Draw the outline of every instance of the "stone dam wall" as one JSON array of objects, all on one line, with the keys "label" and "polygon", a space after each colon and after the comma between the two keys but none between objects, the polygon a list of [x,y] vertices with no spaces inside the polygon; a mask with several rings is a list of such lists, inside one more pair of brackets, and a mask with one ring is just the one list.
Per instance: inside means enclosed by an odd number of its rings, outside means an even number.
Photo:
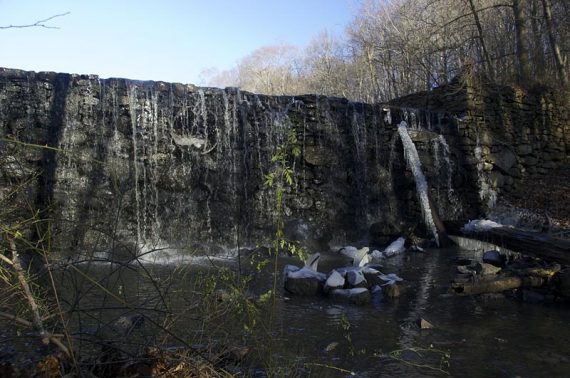
[{"label": "stone dam wall", "polygon": [[479,190],[482,213],[485,213],[501,193],[514,191],[523,180],[538,175],[548,175],[553,169],[570,164],[570,96],[567,92],[543,87],[535,87],[527,90],[483,82],[466,77],[451,84],[431,91],[418,93],[391,101],[392,106],[404,109],[420,109],[415,111],[419,123],[428,125],[438,122],[437,118],[444,114],[452,114],[454,121],[452,127],[440,131],[446,138],[450,144],[459,149],[457,157],[464,158],[459,163],[466,174],[468,182],[475,183]]},{"label": "stone dam wall", "polygon": [[48,231],[58,250],[89,253],[109,251],[126,242],[145,247],[215,245],[233,248],[261,244],[273,233],[277,221],[275,188],[266,186],[266,175],[276,170],[275,154],[295,134],[300,155],[286,154],[295,180],[285,188],[283,213],[287,237],[309,242],[315,250],[331,244],[369,240],[380,243],[412,229],[419,233],[424,229],[411,170],[407,167],[396,128],[400,120],[406,120],[421,159],[434,205],[445,220],[468,219],[481,216],[496,194],[514,189],[521,177],[531,174],[547,174],[554,167],[567,163],[570,145],[568,112],[561,98],[547,88],[532,94],[507,88],[485,88],[462,83],[380,104],[371,105],[313,95],[271,97],[242,92],[235,88],[217,89],[171,83],[100,78],[93,76],[0,69],[0,193],[7,208],[4,222],[15,222],[33,208],[44,225],[29,231],[39,240]]}]

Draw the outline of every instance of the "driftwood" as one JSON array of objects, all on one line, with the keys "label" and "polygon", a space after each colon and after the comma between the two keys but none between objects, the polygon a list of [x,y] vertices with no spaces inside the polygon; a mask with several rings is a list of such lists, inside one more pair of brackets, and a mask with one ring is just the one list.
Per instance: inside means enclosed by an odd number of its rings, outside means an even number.
[{"label": "driftwood", "polygon": [[525,287],[539,287],[543,285],[544,281],[541,277],[529,276],[525,277],[511,276],[501,276],[491,280],[477,280],[470,282],[456,282],[452,283],[450,290],[452,292],[459,295],[474,295],[486,293],[494,293]]}]

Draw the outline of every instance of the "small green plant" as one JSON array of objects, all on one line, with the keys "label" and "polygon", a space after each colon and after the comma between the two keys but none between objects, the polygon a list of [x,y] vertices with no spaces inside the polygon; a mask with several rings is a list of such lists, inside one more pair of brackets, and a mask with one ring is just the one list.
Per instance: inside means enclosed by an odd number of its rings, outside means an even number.
[{"label": "small green plant", "polygon": [[284,199],[287,188],[293,187],[294,183],[294,171],[290,162],[301,155],[301,151],[295,131],[292,129],[288,131],[285,143],[279,145],[271,160],[273,168],[265,177],[265,185],[269,188],[274,188],[275,192],[275,203],[274,214],[276,218],[276,226],[275,237],[272,243],[272,252],[276,255],[281,251],[287,251],[292,254],[297,256],[303,260],[306,258],[306,252],[296,243],[287,239],[284,234],[285,224],[284,209],[285,203]]},{"label": "small green plant", "polygon": [[349,349],[349,353],[350,357],[355,355],[355,350],[354,345],[352,341],[351,328],[351,324],[347,317],[343,314],[341,318],[340,319],[340,326],[343,332],[344,337],[347,342]]}]

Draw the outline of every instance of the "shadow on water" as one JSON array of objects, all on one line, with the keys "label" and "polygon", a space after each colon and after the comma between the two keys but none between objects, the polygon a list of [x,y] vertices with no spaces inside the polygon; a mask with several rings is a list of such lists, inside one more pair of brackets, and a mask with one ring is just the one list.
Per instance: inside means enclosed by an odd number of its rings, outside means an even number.
[{"label": "shadow on water", "polygon": [[[454,248],[449,248],[419,253],[408,252],[387,261],[383,269],[385,273],[393,272],[404,278],[409,288],[395,301],[376,296],[371,304],[364,306],[333,302],[325,297],[293,297],[281,292],[275,305],[274,322],[270,330],[276,361],[309,367],[311,376],[348,376],[350,371],[359,377],[403,377],[446,376],[445,370],[450,376],[481,377],[544,377],[565,376],[570,368],[570,319],[567,305],[522,303],[510,298],[487,300],[475,297],[460,297],[447,294],[447,287],[454,274],[455,261],[459,257],[475,257],[476,253]],[[199,338],[200,322],[190,309],[197,280],[203,279],[206,268],[189,266],[184,275],[175,276],[182,270],[172,271],[172,267],[154,265],[151,271],[159,277],[172,278],[170,309],[185,327],[180,333],[190,338]],[[154,311],[160,311],[158,298],[148,297],[154,291],[151,284],[141,285],[139,273],[135,273],[122,279],[123,298],[148,305],[156,304]],[[271,287],[271,268],[255,277],[253,291],[259,294]],[[319,270],[325,272],[346,262],[332,254],[323,256]],[[420,329],[416,323],[421,317],[434,325],[433,329]],[[97,305],[97,295],[95,289],[88,301],[94,309]],[[278,273],[283,265],[294,262],[289,257],[279,261]],[[224,328],[224,316],[217,320]]]}]

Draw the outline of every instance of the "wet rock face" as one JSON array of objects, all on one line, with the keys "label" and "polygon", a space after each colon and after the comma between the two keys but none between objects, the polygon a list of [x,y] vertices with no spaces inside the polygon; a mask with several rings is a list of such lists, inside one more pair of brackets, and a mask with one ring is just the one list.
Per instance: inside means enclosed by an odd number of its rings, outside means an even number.
[{"label": "wet rock face", "polygon": [[[279,146],[286,144],[290,130],[296,136],[300,156],[287,155],[288,166],[293,170],[293,183],[284,190],[283,209],[287,231],[310,250],[368,237],[379,242],[410,229],[421,231],[421,213],[410,168],[406,164],[395,127],[404,117],[413,128],[424,125],[424,130],[414,131],[413,137],[435,205],[443,219],[472,219],[479,215],[480,190],[487,188],[490,193],[513,187],[526,170],[547,170],[567,157],[567,122],[552,122],[543,155],[536,155],[541,146],[531,142],[534,131],[512,131],[512,137],[495,139],[513,141],[514,149],[506,149],[493,139],[495,134],[482,132],[479,142],[473,130],[495,127],[477,123],[471,108],[464,118],[465,100],[456,100],[457,117],[449,114],[450,109],[426,113],[384,109],[381,105],[354,104],[344,99],[315,96],[281,97],[260,96],[230,88],[224,90],[172,83],[103,79],[96,76],[30,72],[0,68],[0,192],[4,196],[19,182],[33,183],[18,195],[42,211],[41,215],[53,220],[51,232],[63,250],[103,252],[120,240],[149,246],[162,245],[186,246],[196,243],[212,243],[227,246],[254,245],[275,233],[276,190],[265,185],[267,175],[277,168],[272,159]],[[403,98],[412,107],[413,99]],[[405,107],[400,101],[396,109]]]},{"label": "wet rock face", "polygon": [[36,175],[34,190],[28,198],[40,208],[48,209],[63,249],[104,251],[117,239],[135,241],[139,244],[186,244],[205,241],[234,247],[239,236],[240,243],[255,242],[274,232],[276,200],[275,190],[265,185],[265,176],[276,168],[272,158],[278,146],[286,143],[289,129],[295,133],[301,153],[298,157],[288,156],[288,163],[294,172],[294,183],[285,190],[283,211],[291,226],[287,228],[301,242],[320,248],[332,238],[357,238],[367,233],[370,220],[382,222],[390,212],[389,189],[379,184],[381,172],[387,172],[394,127],[384,124],[380,107],[351,103],[344,99],[313,96],[289,97],[260,96],[230,88],[224,90],[161,82],[144,82],[119,79],[100,79],[95,76],[42,73],[0,69],[0,134],[2,138],[51,148],[25,147],[21,144],[1,141],[0,184],[2,190]]}]

